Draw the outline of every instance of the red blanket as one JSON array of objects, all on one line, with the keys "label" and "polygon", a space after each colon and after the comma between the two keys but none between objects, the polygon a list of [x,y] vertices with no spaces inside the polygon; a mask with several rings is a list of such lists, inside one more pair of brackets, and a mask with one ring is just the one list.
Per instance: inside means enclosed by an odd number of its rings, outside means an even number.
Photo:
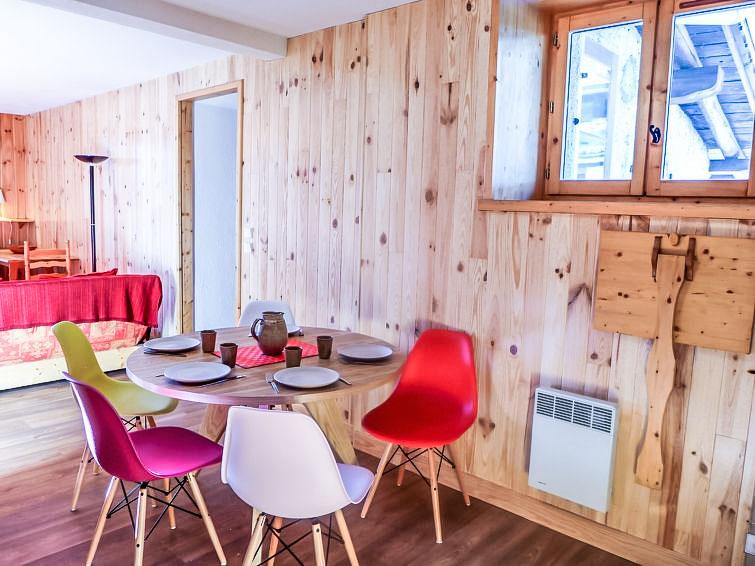
[{"label": "red blanket", "polygon": [[156,275],[115,275],[96,277],[75,277],[26,281],[12,281],[0,283],[0,330],[49,326],[63,320],[68,320],[75,323],[105,321],[109,320],[131,322],[157,328],[159,307],[162,299],[161,281]]}]

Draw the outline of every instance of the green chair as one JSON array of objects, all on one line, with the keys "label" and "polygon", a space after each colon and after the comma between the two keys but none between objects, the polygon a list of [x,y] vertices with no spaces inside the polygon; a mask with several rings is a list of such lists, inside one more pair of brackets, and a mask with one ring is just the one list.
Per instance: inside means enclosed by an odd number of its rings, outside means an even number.
[{"label": "green chair", "polygon": [[[178,404],[177,400],[150,392],[129,381],[121,381],[110,378],[102,371],[89,341],[76,324],[66,321],[53,325],[52,330],[59,342],[64,354],[69,374],[76,380],[90,385],[99,390],[110,401],[127,425],[140,424],[142,418],[149,420],[154,427],[154,416],[172,412]],[[71,511],[75,511],[90,454],[89,448],[86,444],[80,463],[73,495]]]}]

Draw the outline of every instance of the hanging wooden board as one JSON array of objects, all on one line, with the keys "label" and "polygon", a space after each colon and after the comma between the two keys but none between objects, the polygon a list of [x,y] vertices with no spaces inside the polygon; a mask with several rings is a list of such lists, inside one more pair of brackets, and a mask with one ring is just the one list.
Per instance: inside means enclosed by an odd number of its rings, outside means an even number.
[{"label": "hanging wooden board", "polygon": [[594,328],[603,330],[650,338],[655,338],[658,309],[656,303],[657,285],[653,278],[652,259],[656,236],[661,236],[659,254],[685,255],[691,238],[695,239],[692,279],[683,282],[676,305],[673,328],[673,342],[741,353],[750,353],[755,299],[755,240],[704,236],[682,236],[641,232],[601,231],[594,317]]}]

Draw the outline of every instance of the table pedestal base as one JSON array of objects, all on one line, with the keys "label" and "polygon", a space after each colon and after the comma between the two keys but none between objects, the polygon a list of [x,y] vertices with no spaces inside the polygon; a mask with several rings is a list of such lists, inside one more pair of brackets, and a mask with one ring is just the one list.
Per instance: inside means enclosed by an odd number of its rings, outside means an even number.
[{"label": "table pedestal base", "polygon": [[[329,399],[304,404],[307,410],[323,431],[330,444],[335,455],[343,463],[354,465],[358,465],[357,459],[349,433],[349,428],[336,400]],[[206,409],[200,429],[200,434],[215,442],[219,442],[225,431],[229,406],[223,405],[208,405]]]}]

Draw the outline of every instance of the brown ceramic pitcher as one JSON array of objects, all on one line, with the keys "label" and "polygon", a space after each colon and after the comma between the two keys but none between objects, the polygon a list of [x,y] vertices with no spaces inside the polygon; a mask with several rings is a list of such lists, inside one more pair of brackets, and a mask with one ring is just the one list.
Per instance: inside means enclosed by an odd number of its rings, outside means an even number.
[{"label": "brown ceramic pitcher", "polygon": [[287,343],[288,339],[287,327],[282,312],[266,311],[262,313],[262,318],[258,318],[252,323],[250,331],[252,336],[257,342],[262,352],[267,355],[280,355]]}]

